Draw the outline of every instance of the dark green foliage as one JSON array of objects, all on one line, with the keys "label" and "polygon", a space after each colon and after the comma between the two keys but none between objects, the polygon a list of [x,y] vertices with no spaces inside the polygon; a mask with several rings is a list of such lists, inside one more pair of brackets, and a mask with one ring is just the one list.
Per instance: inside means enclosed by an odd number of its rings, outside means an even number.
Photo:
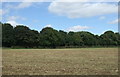
[{"label": "dark green foliage", "polygon": [[117,44],[120,45],[120,34],[119,33],[115,33],[116,38],[117,37],[116,41],[117,39]]},{"label": "dark green foliage", "polygon": [[2,47],[2,23],[0,21],[0,47]]},{"label": "dark green foliage", "polygon": [[67,32],[65,32],[61,30],[59,32],[59,42],[60,46],[66,46],[67,38]]},{"label": "dark green foliage", "polygon": [[10,46],[14,45],[15,42],[14,37],[14,33],[13,26],[9,25],[11,24],[6,23],[4,24],[2,24],[2,45],[6,47],[12,47]]},{"label": "dark green foliage", "polygon": [[101,45],[108,46],[108,45],[115,46],[113,45],[117,46],[118,45],[118,41],[117,43],[118,39],[114,32],[110,31],[107,31],[99,37],[101,37]]},{"label": "dark green foliage", "polygon": [[92,33],[84,31],[78,32],[68,32],[68,33],[64,31],[60,30],[58,31],[50,27],[43,28],[40,32],[33,30],[32,30],[25,26],[21,25],[19,25],[14,28],[10,24],[6,23],[4,24],[0,23],[2,26],[2,45],[5,47],[12,47],[12,46],[28,48],[49,48],[66,47],[83,47],[100,46],[116,46],[120,45],[120,35],[119,33],[115,33],[111,31],[107,31],[103,34],[100,35],[100,36],[92,34]]},{"label": "dark green foliage", "polygon": [[83,42],[82,38],[79,33],[80,32],[69,32],[67,36],[67,45],[70,46],[83,46]]},{"label": "dark green foliage", "polygon": [[24,46],[24,47],[28,46],[31,41],[30,39],[32,38],[29,38],[33,35],[30,34],[30,29],[28,27],[20,25],[19,25],[14,28],[15,36],[16,44],[14,45],[20,46]]},{"label": "dark green foliage", "polygon": [[14,28],[15,36],[16,44],[15,45],[17,46],[30,47],[38,46],[39,42],[39,35],[38,31],[32,30],[31,30],[27,27],[26,26],[18,25],[18,26]]},{"label": "dark green foliage", "polygon": [[60,39],[59,33],[56,29],[55,31],[54,29],[50,27],[46,27],[45,29],[44,27],[40,33],[40,36],[41,46],[46,47],[57,48],[55,47],[60,45],[59,39]]},{"label": "dark green foliage", "polygon": [[96,44],[96,38],[95,37],[92,33],[83,31],[78,33],[80,34],[80,35],[83,41],[83,44],[86,46],[95,46]]}]

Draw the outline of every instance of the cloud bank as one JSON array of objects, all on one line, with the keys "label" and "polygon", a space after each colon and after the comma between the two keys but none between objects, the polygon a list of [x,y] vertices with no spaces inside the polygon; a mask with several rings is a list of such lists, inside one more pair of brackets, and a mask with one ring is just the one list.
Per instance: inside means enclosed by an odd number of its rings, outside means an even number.
[{"label": "cloud bank", "polygon": [[14,27],[16,27],[16,25],[21,25],[15,21],[8,21],[5,23],[8,23],[12,25]]},{"label": "cloud bank", "polygon": [[56,15],[65,16],[69,18],[80,18],[89,17],[103,15],[108,14],[117,13],[118,9],[118,6],[113,4],[105,3],[91,3],[77,2],[61,2],[53,1],[48,8],[49,12],[56,14]]},{"label": "cloud bank", "polygon": [[71,31],[75,32],[87,29],[91,28],[87,26],[76,25],[78,26],[73,26],[67,29],[67,31]]},{"label": "cloud bank", "polygon": [[116,19],[108,23],[111,24],[118,24],[119,21],[120,23],[120,19]]},{"label": "cloud bank", "polygon": [[54,1],[63,2],[119,2],[119,0],[1,0],[1,2],[50,2]]}]

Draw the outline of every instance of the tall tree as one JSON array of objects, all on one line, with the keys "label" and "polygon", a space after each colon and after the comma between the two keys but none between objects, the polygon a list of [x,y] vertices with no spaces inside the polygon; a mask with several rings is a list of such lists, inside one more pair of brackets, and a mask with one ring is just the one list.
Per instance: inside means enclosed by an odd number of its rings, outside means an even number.
[{"label": "tall tree", "polygon": [[30,30],[29,33],[29,46],[32,47],[38,47],[39,45],[39,32],[35,30]]},{"label": "tall tree", "polygon": [[120,45],[120,33],[116,32],[118,33],[115,33],[115,34],[117,38],[117,44]]},{"label": "tall tree", "polygon": [[0,21],[0,47],[2,47],[2,25],[3,25]]},{"label": "tall tree", "polygon": [[80,34],[80,35],[84,43],[82,43],[86,46],[92,46],[96,44],[95,40],[97,39],[93,36],[95,35],[89,32],[83,31],[78,33]]},{"label": "tall tree", "polygon": [[67,36],[66,42],[67,44],[67,46],[73,46],[74,42],[74,36],[73,38],[74,32],[70,31]]},{"label": "tall tree", "polygon": [[45,28],[44,27],[40,33],[40,37],[41,45],[44,47],[49,47],[54,48],[58,46],[59,46],[59,36],[58,31],[53,29],[54,28],[48,27]]},{"label": "tall tree", "polygon": [[106,45],[107,46],[109,46],[112,45],[110,46],[117,45],[117,37],[114,33],[113,31],[107,31],[99,37],[101,37],[101,44],[105,46]]},{"label": "tall tree", "polygon": [[84,44],[82,43],[84,43],[82,39],[82,37],[81,37],[79,32],[75,32],[77,33],[73,33],[75,34],[72,36],[74,40],[73,39],[74,43],[73,45],[76,46],[83,46]]},{"label": "tall tree", "polygon": [[2,45],[6,47],[12,47],[10,46],[14,45],[15,41],[14,37],[14,33],[13,26],[7,23],[3,24],[2,25]]},{"label": "tall tree", "polygon": [[59,40],[60,46],[66,46],[67,34],[67,32],[60,30],[59,31]]},{"label": "tall tree", "polygon": [[37,40],[37,36],[38,32],[30,30],[28,27],[21,25],[19,25],[14,28],[15,33],[16,45],[17,46],[29,47],[33,47],[33,44],[34,46],[37,41],[35,40]]}]

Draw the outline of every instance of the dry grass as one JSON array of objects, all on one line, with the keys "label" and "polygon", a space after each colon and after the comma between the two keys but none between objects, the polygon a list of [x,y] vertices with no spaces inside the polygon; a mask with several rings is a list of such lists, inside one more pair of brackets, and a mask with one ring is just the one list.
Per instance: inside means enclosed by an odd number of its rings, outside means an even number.
[{"label": "dry grass", "polygon": [[3,75],[116,75],[118,72],[118,49],[116,48],[83,48],[81,49],[3,49]]}]

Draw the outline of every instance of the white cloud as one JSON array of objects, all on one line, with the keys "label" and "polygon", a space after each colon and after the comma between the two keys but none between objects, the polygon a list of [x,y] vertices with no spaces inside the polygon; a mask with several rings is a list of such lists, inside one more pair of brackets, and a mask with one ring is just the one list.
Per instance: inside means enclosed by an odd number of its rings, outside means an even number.
[{"label": "white cloud", "polygon": [[10,20],[15,20],[19,18],[18,16],[10,16],[10,18],[9,16],[7,20],[12,21]]},{"label": "white cloud", "polygon": [[83,26],[77,25],[78,26],[74,26],[67,29],[67,31],[74,31],[74,32],[83,30],[91,28],[87,26]]},{"label": "white cloud", "polygon": [[23,25],[18,23],[18,22],[15,21],[20,20],[25,20],[27,19],[19,16],[11,16],[7,18],[7,22],[5,23],[9,23],[13,26],[16,27],[16,25]]},{"label": "white cloud", "polygon": [[8,23],[12,25],[13,27],[17,27],[15,26],[20,24],[15,21],[8,21],[5,23]]},{"label": "white cloud", "polygon": [[10,3],[8,3],[4,4],[4,8],[3,6],[4,9],[2,9],[3,14],[8,14],[8,13],[12,11],[10,10],[15,10],[27,8],[33,5],[33,3],[31,2],[20,2],[19,4],[15,5],[14,5]]},{"label": "white cloud", "polygon": [[54,0],[52,1],[63,2],[119,2],[119,0]]},{"label": "white cloud", "polygon": [[0,9],[0,15],[2,15],[2,9]]},{"label": "white cloud", "polygon": [[73,2],[75,3],[71,2],[60,2],[54,1],[49,5],[48,10],[52,13],[54,13],[58,15],[70,17],[68,18],[78,18],[89,17],[101,15],[115,13],[117,13],[118,10],[118,6],[113,4],[105,3],[89,3],[85,2],[87,3],[82,2],[84,3],[80,2]]},{"label": "white cloud", "polygon": [[52,25],[50,24],[47,25],[43,27],[52,27]]},{"label": "white cloud", "polygon": [[103,20],[107,17],[103,16],[102,16],[98,19]]},{"label": "white cloud", "polygon": [[5,9],[3,10],[2,8],[2,15],[4,15],[8,13],[9,13],[9,9]]},{"label": "white cloud", "polygon": [[29,2],[50,2],[54,1],[65,2],[119,2],[119,0],[2,0],[2,2],[24,2],[22,1]]},{"label": "white cloud", "polygon": [[7,10],[0,9],[0,22],[2,20],[2,16],[7,13]]},{"label": "white cloud", "polygon": [[17,7],[16,5],[15,9],[19,9],[26,8],[30,7],[32,4],[32,2],[21,2]]},{"label": "white cloud", "polygon": [[10,4],[11,3],[7,3],[3,5],[5,6],[2,8],[2,15],[8,14],[10,11],[10,10],[15,8],[16,7]]},{"label": "white cloud", "polygon": [[19,16],[11,16],[7,18],[7,22],[5,23],[10,23],[11,25],[15,27],[17,25],[23,25],[16,22],[18,20],[25,20],[27,19]]},{"label": "white cloud", "polygon": [[6,19],[9,21],[10,21],[13,20],[11,21],[22,20],[26,20],[26,18],[18,16],[10,16]]},{"label": "white cloud", "polygon": [[2,9],[0,9],[0,22],[2,19]]},{"label": "white cloud", "polygon": [[118,24],[119,21],[120,23],[120,19],[116,19],[108,23],[111,24]]},{"label": "white cloud", "polygon": [[33,3],[31,2],[27,2],[23,1],[25,2],[21,2],[16,5],[16,4],[7,3],[4,7],[8,9],[20,9],[27,8],[31,6],[32,6]]}]

